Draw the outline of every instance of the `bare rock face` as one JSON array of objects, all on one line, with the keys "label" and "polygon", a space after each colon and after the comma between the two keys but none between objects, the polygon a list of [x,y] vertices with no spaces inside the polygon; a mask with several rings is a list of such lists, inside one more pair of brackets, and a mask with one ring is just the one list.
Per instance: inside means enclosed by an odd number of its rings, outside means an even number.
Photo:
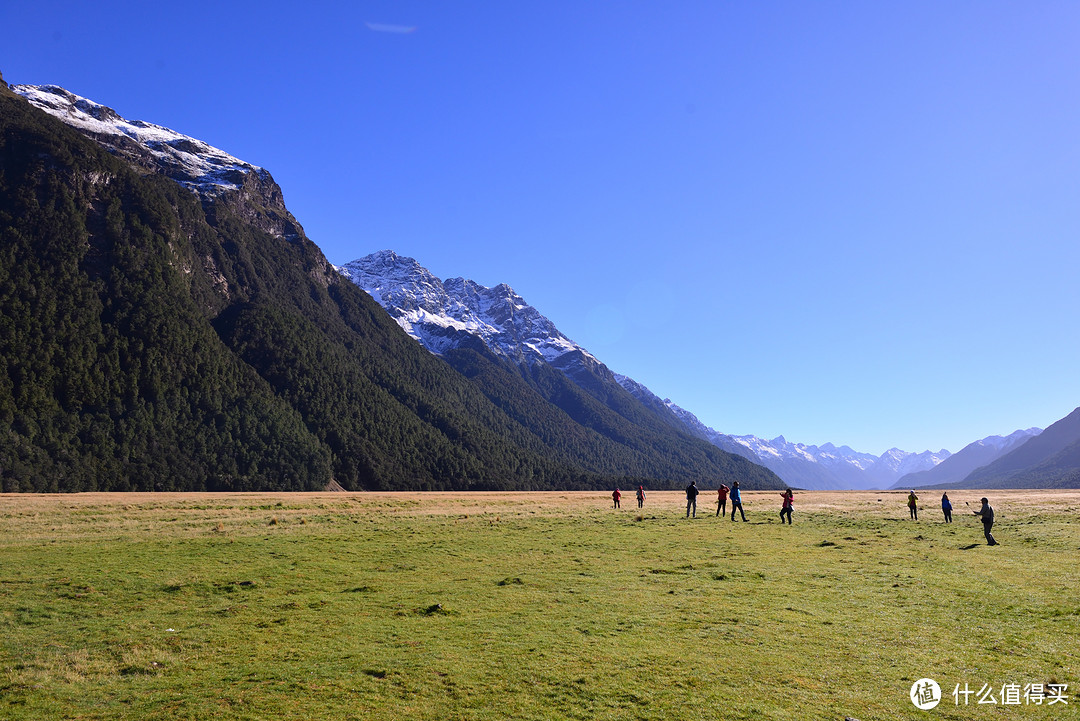
[{"label": "bare rock face", "polygon": [[208,198],[226,205],[242,219],[275,237],[296,241],[305,235],[301,225],[286,208],[281,190],[268,171],[261,168],[254,168],[252,172],[229,171],[238,175],[233,176],[236,187],[225,190]]}]

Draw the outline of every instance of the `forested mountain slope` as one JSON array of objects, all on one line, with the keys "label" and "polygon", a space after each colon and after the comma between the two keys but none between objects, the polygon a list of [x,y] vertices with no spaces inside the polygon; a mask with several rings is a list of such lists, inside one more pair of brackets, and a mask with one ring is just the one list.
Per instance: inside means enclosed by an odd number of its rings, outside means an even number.
[{"label": "forested mountain slope", "polygon": [[0,87],[0,452],[3,491],[318,489],[334,479],[351,489],[581,488],[606,486],[633,478],[658,486],[738,477],[751,485],[779,485],[772,473],[694,439],[644,435],[628,424],[605,432],[583,426],[498,359],[464,354],[453,365],[430,354],[407,336],[371,298],[336,273],[285,208],[280,188],[259,168],[233,177],[233,186],[212,194],[194,192],[147,157],[134,157],[119,143],[102,145]]}]

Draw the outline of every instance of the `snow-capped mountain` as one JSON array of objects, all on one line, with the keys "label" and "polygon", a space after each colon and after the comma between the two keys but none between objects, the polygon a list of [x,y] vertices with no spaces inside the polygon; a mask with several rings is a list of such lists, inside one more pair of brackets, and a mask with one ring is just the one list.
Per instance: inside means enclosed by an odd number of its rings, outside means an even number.
[{"label": "snow-capped mountain", "polygon": [[10,88],[37,107],[54,116],[97,142],[110,152],[131,162],[148,172],[166,176],[199,196],[205,202],[222,198],[248,222],[277,237],[295,241],[304,236],[303,228],[286,208],[281,190],[268,171],[239,159],[202,141],[161,126],[138,120],[127,120],[110,108],[53,85],[15,85]]},{"label": "snow-capped mountain", "polygon": [[167,170],[166,174],[184,186],[202,195],[213,196],[229,190],[239,190],[248,174],[267,175],[267,171],[240,160],[204,142],[161,126],[138,120],[126,120],[110,108],[74,94],[58,86],[13,85],[11,89],[40,108],[88,134],[92,134],[107,147],[125,155],[131,154],[133,144],[149,153],[156,165]]},{"label": "snow-capped mountain", "polygon": [[532,364],[542,361],[559,367],[561,359],[569,354],[585,357],[598,363],[594,357],[560,332],[553,323],[528,304],[505,283],[489,288],[461,277],[440,280],[413,259],[385,249],[337,268],[340,273],[365,290],[386,309],[405,331],[433,353],[440,354],[479,338],[492,352],[516,363]]},{"label": "snow-capped mountain", "polygon": [[[734,444],[716,443],[685,425],[663,401],[632,379],[614,373],[584,348],[569,339],[548,319],[505,284],[489,288],[461,277],[440,280],[415,260],[385,249],[338,267],[338,272],[362,288],[381,304],[406,332],[433,353],[442,354],[456,348],[482,348],[525,369],[541,364],[554,368],[587,393],[621,415],[641,421],[640,411],[668,427],[703,439],[729,453],[734,453],[757,463],[756,459]],[[637,411],[628,407],[638,401]]]}]

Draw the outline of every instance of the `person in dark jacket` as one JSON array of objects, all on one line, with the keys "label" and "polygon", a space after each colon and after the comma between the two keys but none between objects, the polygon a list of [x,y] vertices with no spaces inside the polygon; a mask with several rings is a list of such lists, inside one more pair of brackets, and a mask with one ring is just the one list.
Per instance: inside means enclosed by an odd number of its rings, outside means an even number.
[{"label": "person in dark jacket", "polygon": [[693,510],[693,517],[696,517],[696,499],[699,491],[696,485],[696,481],[692,481],[686,489],[687,503],[687,509],[686,516],[691,517],[691,510]]},{"label": "person in dark jacket", "polygon": [[995,515],[994,509],[989,503],[987,497],[982,497],[981,502],[982,506],[980,510],[972,512],[975,515],[980,516],[984,526],[984,534],[988,544],[992,546],[998,544],[991,532],[994,523]]},{"label": "person in dark jacket", "polygon": [[637,501],[639,509],[643,507],[643,503],[646,497],[645,490],[644,492],[643,486],[639,485],[639,489],[637,491]]}]

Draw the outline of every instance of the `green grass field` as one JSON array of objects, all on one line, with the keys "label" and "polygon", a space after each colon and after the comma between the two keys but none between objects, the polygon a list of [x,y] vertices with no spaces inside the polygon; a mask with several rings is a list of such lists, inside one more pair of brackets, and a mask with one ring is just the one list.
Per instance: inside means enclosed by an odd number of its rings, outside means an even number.
[{"label": "green grass field", "polygon": [[[687,520],[679,493],[651,493],[643,513],[629,496],[617,512],[602,493],[492,494],[316,494],[0,496],[0,719],[845,719],[1075,719],[1080,705],[1080,492],[993,492],[999,547],[986,547],[980,522],[968,513],[979,492],[954,492],[955,522],[947,527],[930,499],[917,522],[908,521],[903,493],[798,493],[794,526],[780,526],[778,493],[746,493],[748,523],[716,518],[704,494],[698,518]],[[1002,705],[1001,686],[1016,683],[1068,684],[1067,703]],[[939,681],[945,699],[932,711],[918,711],[907,696],[913,683],[924,676]],[[989,683],[999,703],[955,705],[953,689],[966,684],[974,691]]]}]

